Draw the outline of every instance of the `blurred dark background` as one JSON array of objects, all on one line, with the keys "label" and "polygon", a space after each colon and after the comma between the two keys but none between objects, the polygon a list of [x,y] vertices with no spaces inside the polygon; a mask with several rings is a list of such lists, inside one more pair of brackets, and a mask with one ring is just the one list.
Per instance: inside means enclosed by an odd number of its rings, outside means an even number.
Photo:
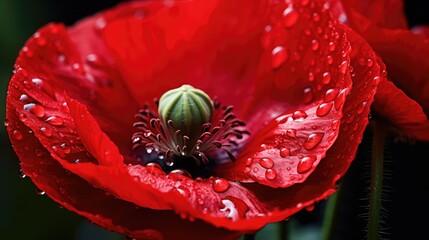
[{"label": "blurred dark background", "polygon": [[[11,147],[4,127],[0,127],[0,239],[29,240],[51,240],[55,239],[72,240],[121,240],[125,238],[117,234],[108,232],[93,225],[77,215],[61,208],[48,197],[36,195],[34,186],[28,178],[22,180],[19,176],[19,163]],[[429,186],[427,178],[428,144],[420,143],[415,144],[396,142],[390,137],[387,146],[387,156],[386,169],[388,176],[385,180],[385,201],[383,205],[385,210],[382,225],[385,230],[384,239],[419,239],[427,234],[428,212],[426,204],[425,191],[429,190]],[[117,4],[119,0],[94,0],[90,1],[80,0],[68,1],[46,0],[33,1],[15,0],[0,0],[0,119],[5,119],[5,101],[8,82],[11,76],[14,62],[20,49],[28,38],[39,28],[49,22],[63,22],[69,25],[84,17]],[[367,132],[356,159],[343,181],[342,205],[338,217],[339,222],[335,232],[335,239],[365,239],[365,216],[368,197],[369,165],[371,134]],[[289,228],[294,237],[291,239],[314,240],[318,239],[325,202],[320,202],[313,211],[303,211],[292,218]],[[406,0],[406,13],[411,26],[429,23],[429,9],[421,6],[421,1]],[[258,239],[271,239],[277,232],[279,225],[271,225],[256,235]]]}]

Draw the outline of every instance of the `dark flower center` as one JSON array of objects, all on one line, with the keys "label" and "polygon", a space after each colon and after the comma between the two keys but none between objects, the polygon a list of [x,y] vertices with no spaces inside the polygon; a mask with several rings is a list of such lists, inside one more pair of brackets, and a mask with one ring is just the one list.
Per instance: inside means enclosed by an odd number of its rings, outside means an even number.
[{"label": "dark flower center", "polygon": [[233,112],[233,106],[223,106],[216,98],[213,102],[206,93],[187,85],[183,85],[182,87],[168,91],[155,103],[159,111],[155,111],[148,103],[135,115],[136,121],[133,126],[138,130],[132,135],[133,149],[136,157],[145,165],[150,164],[151,166],[155,164],[167,173],[176,173],[193,177],[210,177],[211,170],[216,165],[235,160],[234,154],[238,150],[240,141],[245,135],[249,135],[248,131],[244,129],[245,123],[237,119]]}]

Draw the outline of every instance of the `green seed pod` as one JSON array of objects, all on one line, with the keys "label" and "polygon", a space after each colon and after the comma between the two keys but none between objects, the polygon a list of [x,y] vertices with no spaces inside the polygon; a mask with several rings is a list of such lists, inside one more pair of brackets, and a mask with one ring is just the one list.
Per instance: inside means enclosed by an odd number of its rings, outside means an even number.
[{"label": "green seed pod", "polygon": [[159,101],[158,113],[160,118],[166,126],[169,120],[172,120],[173,126],[177,129],[181,131],[181,136],[185,135],[189,137],[189,144],[195,143],[200,135],[201,128],[203,124],[211,121],[212,114],[214,110],[213,104],[209,96],[204,92],[189,85],[183,85],[183,86],[168,91],[162,95]]}]

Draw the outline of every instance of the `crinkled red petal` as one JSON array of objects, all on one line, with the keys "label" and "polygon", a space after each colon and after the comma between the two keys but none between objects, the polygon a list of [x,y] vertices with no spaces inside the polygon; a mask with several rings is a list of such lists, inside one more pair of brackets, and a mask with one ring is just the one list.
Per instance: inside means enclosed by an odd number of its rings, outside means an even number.
[{"label": "crinkled red petal", "polygon": [[348,13],[355,11],[363,15],[371,21],[371,22],[379,27],[385,28],[396,29],[407,29],[408,25],[402,0],[340,0],[328,0],[327,2],[339,3],[343,5],[344,8],[347,13],[348,23],[352,23],[354,22],[349,20],[351,16]]},{"label": "crinkled red petal", "polygon": [[267,1],[251,1],[243,0],[233,1],[211,0],[177,1],[168,7],[163,7],[163,2],[149,2],[137,1],[123,5],[103,15],[99,21],[106,23],[99,29],[119,66],[122,75],[131,92],[140,103],[151,102],[154,98],[158,98],[166,91],[186,83],[203,90],[211,96],[216,97],[224,104],[228,105],[233,104],[239,111],[241,104],[250,98],[249,94],[255,79],[255,74],[262,50],[259,43],[259,39],[266,17]]},{"label": "crinkled red petal", "polygon": [[[298,211],[306,207],[310,207],[316,202],[324,199],[336,191],[337,182],[346,172],[355,156],[358,146],[362,139],[363,133],[368,123],[368,117],[370,110],[370,106],[373,101],[377,86],[380,80],[380,68],[376,60],[376,56],[371,48],[360,36],[344,26],[343,27],[347,34],[347,38],[351,44],[351,65],[353,69],[352,75],[353,85],[350,93],[346,98],[343,109],[343,116],[338,127],[340,130],[337,139],[331,148],[326,152],[326,156],[319,164],[312,174],[301,184],[296,184],[290,187],[282,189],[274,189],[258,184],[244,185],[253,192],[264,204],[267,209],[271,210],[272,216],[282,215],[287,217],[290,212]],[[361,59],[371,59],[375,63],[369,66],[366,64],[361,64]]]},{"label": "crinkled red petal", "polygon": [[[338,136],[340,119],[343,115],[342,108],[345,99],[351,87],[351,82],[349,66],[349,57],[350,47],[343,30],[339,28],[327,10],[312,2],[304,6],[298,3],[280,5],[274,11],[279,17],[275,18],[271,27],[264,37],[265,41],[265,52],[261,62],[259,79],[255,100],[249,107],[248,126],[252,133],[251,139],[236,161],[228,166],[219,166],[218,174],[229,179],[248,182],[252,180],[273,187],[287,187],[297,183],[302,183],[314,171]],[[267,125],[261,126],[261,122]]]},{"label": "crinkled red petal", "polygon": [[[240,233],[218,228],[199,220],[192,222],[183,219],[172,211],[161,211],[142,208],[128,202],[119,199],[109,193],[95,187],[78,176],[64,169],[56,160],[52,159],[51,155],[35,136],[33,130],[24,125],[14,107],[15,98],[18,97],[15,86],[11,85],[7,108],[8,125],[7,129],[10,135],[11,142],[21,162],[22,171],[28,176],[40,191],[44,191],[47,195],[59,204],[85,217],[89,220],[109,230],[116,231],[137,239],[175,239],[179,238],[196,239],[236,239]],[[192,234],[188,233],[192,227]]]},{"label": "crinkled red petal", "polygon": [[429,46],[427,38],[424,36],[415,34],[411,31],[401,30],[379,29],[362,16],[356,13],[353,15],[356,21],[359,32],[381,56],[383,61],[386,65],[389,79],[407,95],[421,105],[427,117],[429,113],[429,82],[428,78],[429,74],[429,61],[427,61],[429,54]]},{"label": "crinkled red petal", "polygon": [[[429,141],[429,121],[422,108],[418,103],[411,99],[401,90],[395,86],[392,82],[388,81],[386,76],[382,74],[382,76],[372,108],[377,115],[382,117],[386,121],[390,123],[399,135],[412,140],[417,139],[425,141]],[[384,65],[379,58],[379,65],[384,68]]]},{"label": "crinkled red petal", "polygon": [[[86,105],[109,136],[119,145],[123,151],[129,151],[129,141],[123,141],[128,139],[132,132],[133,114],[138,110],[138,106],[124,86],[112,59],[106,52],[103,44],[93,30],[94,19],[87,19],[69,32],[63,25],[53,24],[44,27],[37,32],[28,40],[16,62],[17,68],[22,68],[25,79],[26,88],[30,95],[34,95],[28,100],[22,102],[26,104],[35,103],[49,108],[46,103],[52,100],[56,101],[54,109],[59,109],[64,102],[62,95],[65,90],[69,96],[77,99]],[[45,115],[49,117],[49,111]]]}]

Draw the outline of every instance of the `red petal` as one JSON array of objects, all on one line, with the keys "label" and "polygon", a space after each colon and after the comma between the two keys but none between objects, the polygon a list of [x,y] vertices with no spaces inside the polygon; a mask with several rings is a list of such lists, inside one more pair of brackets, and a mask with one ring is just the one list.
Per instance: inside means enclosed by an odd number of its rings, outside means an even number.
[{"label": "red petal", "polygon": [[[234,1],[208,0],[206,1],[177,1],[170,7],[159,8],[162,2],[134,2],[130,4],[126,4],[105,15],[106,26],[100,30],[110,50],[119,64],[122,76],[126,79],[126,83],[132,93],[141,104],[159,97],[166,91],[186,83],[202,89],[212,96],[216,96],[225,104],[234,104],[236,108],[245,100],[254,79],[257,64],[262,50],[258,40],[263,27],[262,23],[265,19],[266,1]],[[145,17],[136,17],[135,12],[145,12]],[[228,92],[223,88],[218,86],[228,86]]]},{"label": "red petal", "polygon": [[406,18],[402,0],[344,0],[340,1],[336,0],[329,0],[326,2],[330,2],[342,4],[348,16],[347,17],[353,28],[353,23],[351,12],[357,12],[368,18],[371,22],[379,27],[395,29],[399,28],[404,29],[408,29],[408,24]]},{"label": "red petal", "polygon": [[[376,60],[376,56],[372,50],[364,40],[346,27],[344,27],[352,47],[351,58],[351,66],[354,68],[352,77],[353,85],[351,92],[347,97],[343,110],[344,116],[341,120],[339,135],[333,146],[326,152],[326,156],[319,164],[313,173],[301,184],[296,184],[290,187],[283,189],[274,189],[257,184],[245,185],[248,189],[252,189],[253,193],[263,202],[267,209],[273,211],[271,216],[276,216],[281,215],[286,217],[293,212],[312,205],[316,202],[324,199],[336,191],[337,182],[346,172],[355,156],[357,148],[362,138],[363,133],[368,123],[368,116],[380,76],[380,68]],[[374,63],[369,68],[367,64],[361,64],[361,59],[373,59]]]},{"label": "red petal", "polygon": [[[199,220],[192,222],[183,219],[172,211],[160,211],[143,208],[117,198],[108,193],[96,188],[79,177],[62,168],[60,164],[51,157],[49,152],[41,145],[31,130],[19,120],[12,105],[8,105],[7,111],[8,123],[8,129],[14,149],[21,161],[21,167],[24,173],[30,177],[40,191],[44,191],[51,198],[59,204],[87,218],[91,221],[109,230],[116,231],[138,239],[175,239],[179,238],[196,239],[236,239],[240,233],[232,232],[214,227]],[[192,229],[192,235],[189,234],[189,229]]]},{"label": "red petal", "polygon": [[[39,30],[26,44],[16,62],[16,68],[23,68],[23,81],[26,85],[25,92],[20,92],[26,94],[32,99],[24,103],[36,103],[49,108],[61,109],[64,102],[62,97],[64,90],[71,96],[86,104],[110,137],[120,144],[122,139],[128,139],[132,131],[133,115],[138,108],[136,103],[130,96],[115,68],[112,64],[112,60],[105,51],[103,43],[93,33],[93,18],[81,23],[71,31],[73,38],[69,37],[67,30],[64,26],[51,24]],[[127,142],[120,146],[125,150],[130,150]],[[80,36],[88,42],[84,44],[78,40]],[[53,102],[54,106],[48,106],[47,102]],[[50,113],[46,112],[46,118]]]},{"label": "red petal", "polygon": [[386,77],[382,77],[374,102],[372,106],[376,114],[382,116],[382,118],[390,123],[401,135],[411,139],[415,139],[429,141],[429,120],[418,103],[408,97],[404,92],[399,89],[391,82],[386,79]]},{"label": "red petal", "polygon": [[[339,121],[342,116],[342,106],[351,86],[351,81],[349,73],[349,55],[350,47],[342,30],[338,29],[331,16],[327,11],[311,2],[308,6],[294,5],[278,6],[284,11],[276,11],[282,18],[276,18],[271,29],[264,37],[266,50],[261,63],[258,90],[255,101],[249,105],[251,120],[247,123],[254,135],[237,161],[229,166],[220,166],[219,173],[226,178],[241,181],[250,181],[250,178],[260,183],[275,187],[287,187],[294,184],[303,182],[316,168],[327,151],[335,141],[339,130]],[[265,121],[269,121],[276,118],[265,126],[260,125]],[[290,19],[293,12],[298,16]],[[283,52],[288,52],[284,55],[278,55]],[[288,26],[284,25],[287,19]]]},{"label": "red petal", "polygon": [[415,26],[411,28],[412,32],[416,34],[426,36],[424,37],[429,38],[429,26],[423,25],[418,25],[420,26]]}]

